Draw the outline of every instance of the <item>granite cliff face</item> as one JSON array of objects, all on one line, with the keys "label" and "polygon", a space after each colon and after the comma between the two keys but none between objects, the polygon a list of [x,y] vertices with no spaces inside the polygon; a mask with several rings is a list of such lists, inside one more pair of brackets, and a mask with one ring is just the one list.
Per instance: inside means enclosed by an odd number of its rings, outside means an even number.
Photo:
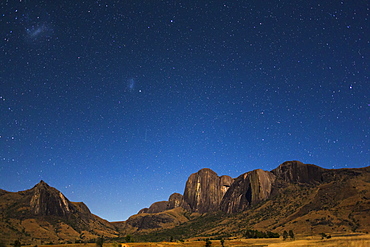
[{"label": "granite cliff face", "polygon": [[[174,193],[169,197],[168,201],[162,201],[153,203],[149,208],[145,208],[140,210],[137,215],[133,215],[126,222],[118,222],[116,225],[121,229],[129,229],[128,232],[152,229],[164,227],[171,225],[173,226],[188,221],[188,217],[183,216],[187,213],[192,212],[202,213],[218,211],[222,198],[233,182],[234,180],[228,176],[223,176],[219,177],[212,169],[205,168],[193,174],[188,178],[185,189],[184,196],[178,193]],[[178,212],[175,214],[172,212]]]},{"label": "granite cliff face", "polygon": [[[216,173],[209,169],[203,169],[193,174],[188,178],[185,189],[184,196],[174,193],[167,202],[167,208],[175,208],[182,214],[176,214],[171,210],[166,210],[161,213],[147,213],[131,217],[122,229],[131,229],[132,235],[136,232],[163,229],[176,226],[176,230],[170,230],[166,236],[175,232],[180,232],[180,238],[185,233],[189,232],[188,237],[194,237],[195,232],[200,236],[218,232],[227,232],[231,234],[239,232],[241,228],[252,228],[265,231],[281,232],[292,229],[296,232],[306,234],[325,232],[342,232],[346,233],[359,231],[366,232],[370,230],[369,218],[370,206],[370,167],[354,169],[325,169],[314,165],[302,163],[298,161],[286,161],[271,171],[255,170],[245,173],[234,179],[228,176],[219,177]],[[155,202],[150,208],[159,208]]]},{"label": "granite cliff face", "polygon": [[173,193],[169,198],[168,204],[167,208],[169,209],[173,209],[179,207],[180,207],[188,211],[190,211],[190,205],[186,202],[185,201],[183,195],[182,195],[178,193]]},{"label": "granite cliff face", "polygon": [[225,212],[230,213],[240,212],[243,211],[249,207],[258,203],[266,199],[270,196],[274,181],[275,181],[275,176],[270,172],[258,169],[253,171],[245,173],[239,176],[234,182],[225,194],[220,204],[220,209]]},{"label": "granite cliff face", "polygon": [[232,184],[233,180],[230,176],[225,176],[219,177],[215,172],[208,168],[204,168],[196,173],[191,174],[186,183],[184,194],[184,201],[188,203],[190,207],[191,211],[196,212],[203,213],[215,211],[219,210],[219,206],[223,196],[228,189],[228,187]]},{"label": "granite cliff face", "polygon": [[287,161],[278,166],[277,168],[271,171],[276,177],[288,183],[303,183],[310,184],[323,182],[323,174],[325,169],[315,165],[307,164],[297,161]]},{"label": "granite cliff face", "polygon": [[61,192],[51,187],[43,181],[40,181],[35,187],[31,189],[32,196],[30,201],[30,205],[31,213],[35,215],[42,216],[54,216],[67,217],[72,214],[78,212],[77,208],[71,203],[69,201]]},{"label": "granite cliff face", "polygon": [[315,184],[323,182],[325,180],[333,179],[333,175],[329,173],[325,173],[326,169],[313,165],[307,164],[297,161],[288,161],[271,171],[264,171],[259,169],[245,173],[234,179],[226,175],[219,177],[213,170],[206,168],[202,169],[197,172],[190,175],[185,185],[184,195],[176,193],[170,196],[168,201],[157,202],[152,204],[149,208],[145,208],[139,211],[139,213],[158,213],[178,207],[180,207],[190,212],[205,213],[209,212],[222,211],[228,213],[232,213],[241,212],[269,198],[274,188],[284,186],[282,183],[289,184]]}]

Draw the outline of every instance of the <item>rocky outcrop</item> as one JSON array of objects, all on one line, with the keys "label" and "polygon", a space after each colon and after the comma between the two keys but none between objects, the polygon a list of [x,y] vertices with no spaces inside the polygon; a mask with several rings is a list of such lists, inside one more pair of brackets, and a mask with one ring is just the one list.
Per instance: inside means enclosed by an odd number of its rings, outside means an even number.
[{"label": "rocky outcrop", "polygon": [[186,183],[184,194],[184,201],[188,203],[192,211],[195,212],[204,213],[219,210],[219,206],[222,199],[227,189],[231,184],[233,180],[232,178],[227,176],[219,177],[215,172],[208,168],[204,168],[196,173],[191,174]]},{"label": "rocky outcrop", "polygon": [[157,213],[143,213],[134,215],[125,221],[121,222],[113,222],[114,226],[123,234],[129,234],[134,233],[140,231],[148,231],[166,228],[174,227],[190,220],[184,215],[188,212],[180,207],[176,207],[176,208]]},{"label": "rocky outcrop", "polygon": [[151,229],[160,228],[165,224],[169,224],[174,222],[174,218],[173,218],[169,215],[161,213],[162,214],[156,214],[152,213],[154,214],[147,214],[139,216],[138,215],[134,216],[132,216],[125,222],[133,228],[135,228],[139,231],[140,230],[144,230]]},{"label": "rocky outcrop", "polygon": [[202,169],[197,172],[190,175],[186,183],[184,195],[176,193],[170,196],[169,201],[165,201],[153,203],[150,207],[142,209],[139,213],[157,213],[174,208],[179,207],[192,212],[205,213],[220,210],[229,213],[240,212],[270,197],[275,181],[279,181],[276,185],[281,186],[281,183],[304,183],[308,184],[319,183],[329,179],[329,176],[334,177],[325,173],[326,169],[314,165],[304,164],[298,161],[286,161],[278,167],[270,172],[259,169],[242,174],[235,180],[229,176],[224,175],[220,177],[213,171],[207,168]]},{"label": "rocky outcrop", "polygon": [[184,201],[184,196],[178,193],[173,193],[169,198],[167,209],[173,209],[179,207],[180,207],[188,211],[192,210],[191,209],[188,203]]},{"label": "rocky outcrop", "polygon": [[76,207],[71,203],[69,201],[61,192],[51,187],[43,181],[40,181],[35,187],[31,189],[32,195],[30,202],[31,213],[35,215],[42,216],[47,216],[51,215],[54,216],[67,217],[71,214],[77,212]]},{"label": "rocky outcrop", "polygon": [[156,202],[152,204],[149,208],[146,213],[157,213],[162,212],[166,210],[167,210],[168,202],[169,201],[158,201],[160,202]]},{"label": "rocky outcrop", "polygon": [[271,171],[277,178],[284,181],[288,183],[304,183],[308,184],[319,183],[323,181],[323,174],[325,169],[315,165],[307,164],[297,161],[287,161],[278,166],[277,168]]},{"label": "rocky outcrop", "polygon": [[189,204],[185,202],[182,195],[178,193],[174,193],[170,196],[168,201],[161,201],[153,203],[149,208],[144,208],[139,211],[138,214],[153,213],[158,213],[162,212],[179,207],[180,207],[186,210],[186,211],[190,211],[191,210]]},{"label": "rocky outcrop", "polygon": [[138,214],[143,214],[148,212],[149,208],[144,208],[140,210],[139,210]]},{"label": "rocky outcrop", "polygon": [[240,175],[234,182],[224,196],[220,204],[220,209],[225,212],[230,213],[240,212],[246,209],[252,205],[254,205],[268,198],[270,195],[274,181],[275,181],[275,176],[270,172],[259,169]]},{"label": "rocky outcrop", "polygon": [[234,181],[234,179],[229,176],[225,175],[224,175],[220,177],[221,187],[222,194],[224,195],[230,187],[231,185]]}]

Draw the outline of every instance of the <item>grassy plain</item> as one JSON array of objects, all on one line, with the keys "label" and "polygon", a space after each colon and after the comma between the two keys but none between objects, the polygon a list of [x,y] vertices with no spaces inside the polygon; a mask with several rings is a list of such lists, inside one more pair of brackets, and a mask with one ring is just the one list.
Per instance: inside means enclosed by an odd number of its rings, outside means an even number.
[{"label": "grassy plain", "polygon": [[[225,240],[224,247],[240,247],[244,246],[253,247],[306,247],[316,246],[325,247],[370,247],[370,234],[357,234],[355,235],[349,235],[345,236],[341,235],[334,236],[331,238],[322,240],[320,236],[306,237],[299,236],[294,240],[289,240],[283,241],[282,238],[278,239],[245,239]],[[164,242],[132,243],[121,243],[121,247],[198,247],[205,246],[205,241],[187,241],[183,242]],[[65,244],[63,245],[51,245],[54,247],[96,247],[96,244]],[[212,240],[212,247],[221,247],[221,244],[219,240]],[[118,247],[118,243],[104,243],[104,247]],[[51,247],[50,245],[41,245],[38,247]]]}]

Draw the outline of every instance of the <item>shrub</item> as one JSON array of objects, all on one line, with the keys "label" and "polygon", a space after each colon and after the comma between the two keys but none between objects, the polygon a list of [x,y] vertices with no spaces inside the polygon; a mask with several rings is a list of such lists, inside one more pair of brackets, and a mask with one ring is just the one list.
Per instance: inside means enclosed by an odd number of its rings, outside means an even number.
[{"label": "shrub", "polygon": [[284,229],[283,236],[283,240],[286,240],[288,237],[289,236],[287,231],[285,230]]},{"label": "shrub", "polygon": [[13,245],[15,246],[13,247],[21,247],[21,242],[19,240],[15,240]]},{"label": "shrub", "polygon": [[102,237],[98,237],[96,240],[96,246],[98,247],[102,247],[104,242],[104,238]]},{"label": "shrub", "polygon": [[278,238],[281,236],[277,233],[275,233],[268,231],[269,232],[264,232],[256,230],[247,230],[244,236],[247,238]]},{"label": "shrub", "polygon": [[212,242],[208,239],[206,239],[205,244],[206,247],[210,247],[212,244]]}]

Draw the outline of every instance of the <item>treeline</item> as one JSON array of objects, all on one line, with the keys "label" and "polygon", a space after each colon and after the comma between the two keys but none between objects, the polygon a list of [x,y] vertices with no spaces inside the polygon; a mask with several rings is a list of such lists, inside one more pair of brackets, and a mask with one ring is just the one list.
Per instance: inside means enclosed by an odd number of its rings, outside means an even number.
[{"label": "treeline", "polygon": [[264,232],[256,230],[247,230],[244,235],[247,238],[279,238],[280,236],[280,234],[279,233],[275,233],[270,231]]}]

